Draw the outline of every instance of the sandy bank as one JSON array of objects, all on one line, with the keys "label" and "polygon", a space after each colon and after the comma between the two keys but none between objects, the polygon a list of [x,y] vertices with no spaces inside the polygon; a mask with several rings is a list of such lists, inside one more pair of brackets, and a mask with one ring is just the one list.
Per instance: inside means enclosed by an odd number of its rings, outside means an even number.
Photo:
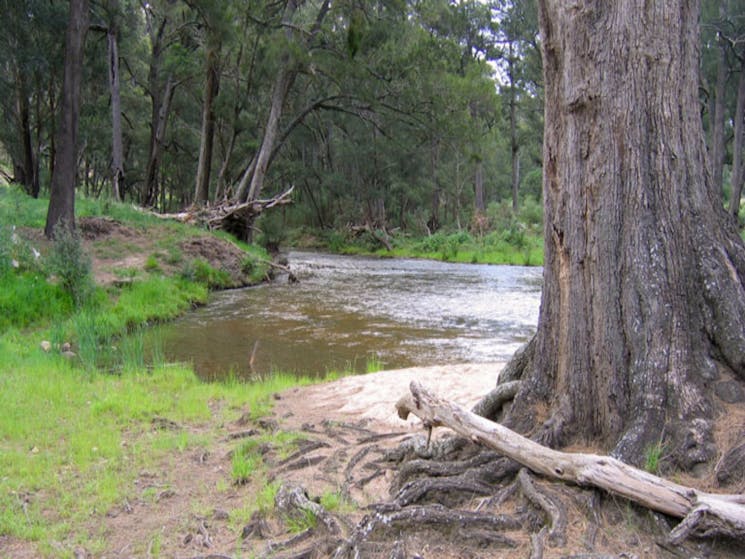
[{"label": "sandy bank", "polygon": [[[464,364],[406,368],[346,377],[332,382],[291,390],[283,395],[284,407],[295,410],[303,409],[309,422],[325,419],[345,421],[367,419],[384,426],[402,428],[406,424],[396,415],[395,404],[401,396],[408,392],[408,386],[412,380],[418,380],[436,392],[464,406],[470,408],[485,394],[496,385],[498,373],[504,366],[503,362],[477,364]],[[420,421],[412,415],[408,421],[410,427],[418,427]]]}]

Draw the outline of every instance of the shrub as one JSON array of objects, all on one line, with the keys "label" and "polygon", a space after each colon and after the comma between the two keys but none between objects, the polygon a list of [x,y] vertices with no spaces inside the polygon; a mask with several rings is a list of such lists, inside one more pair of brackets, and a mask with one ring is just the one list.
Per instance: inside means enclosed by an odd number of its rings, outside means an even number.
[{"label": "shrub", "polygon": [[72,228],[61,223],[56,226],[54,232],[54,240],[51,251],[47,259],[48,272],[57,277],[60,287],[71,296],[74,304],[77,308],[82,307],[91,296],[93,289],[93,280],[91,270],[91,260],[84,252],[80,237]]}]

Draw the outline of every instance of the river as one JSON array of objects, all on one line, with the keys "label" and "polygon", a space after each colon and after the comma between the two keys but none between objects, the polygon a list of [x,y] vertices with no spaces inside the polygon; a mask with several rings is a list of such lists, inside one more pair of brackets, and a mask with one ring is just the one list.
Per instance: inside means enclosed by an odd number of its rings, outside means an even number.
[{"label": "river", "polygon": [[392,368],[466,362],[485,362],[505,360],[536,331],[542,281],[541,268],[460,264],[408,259],[382,259],[303,252],[290,252],[290,265],[300,282],[293,284],[280,282],[213,294],[208,304],[159,329],[157,337],[167,360],[191,362],[202,379],[217,379],[232,373],[238,376],[263,375],[275,370],[308,375],[322,375],[329,371],[355,370],[362,373],[370,367]]}]

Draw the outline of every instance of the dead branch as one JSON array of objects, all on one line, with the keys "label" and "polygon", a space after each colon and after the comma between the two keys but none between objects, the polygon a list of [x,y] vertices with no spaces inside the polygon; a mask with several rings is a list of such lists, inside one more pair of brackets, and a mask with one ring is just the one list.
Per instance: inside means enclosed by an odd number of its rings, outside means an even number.
[{"label": "dead branch", "polygon": [[633,467],[611,457],[591,454],[561,452],[543,446],[499,424],[485,419],[452,402],[442,399],[415,381],[410,386],[411,393],[403,397],[396,406],[400,417],[406,419],[411,412],[422,419],[425,424],[433,427],[446,426],[477,443],[493,448],[539,474],[583,486],[594,486],[623,497],[656,511],[685,520],[681,523],[680,531],[674,530],[671,537],[679,541],[690,535],[709,536],[718,534],[738,538],[745,537],[745,496],[707,493],[669,481]]},{"label": "dead branch", "polygon": [[209,206],[201,207],[194,206],[182,212],[161,214],[147,210],[143,208],[134,207],[139,211],[149,214],[162,219],[169,219],[185,223],[196,223],[204,225],[212,229],[225,229],[231,222],[255,219],[264,211],[276,206],[292,203],[291,195],[295,186],[291,186],[288,190],[268,199],[260,199],[239,203],[229,200]]}]

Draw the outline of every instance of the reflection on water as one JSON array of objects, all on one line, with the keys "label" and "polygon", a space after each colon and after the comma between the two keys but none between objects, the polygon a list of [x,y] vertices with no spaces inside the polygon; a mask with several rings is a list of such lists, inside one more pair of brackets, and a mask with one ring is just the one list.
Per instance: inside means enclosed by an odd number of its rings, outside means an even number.
[{"label": "reflection on water", "polygon": [[509,266],[463,265],[420,260],[393,260],[294,252],[289,255],[291,266],[299,280],[297,284],[279,283],[214,294],[208,305],[163,328],[160,334],[168,360],[192,362],[203,378],[218,378],[231,372],[242,376],[251,374],[249,363],[254,346],[253,374],[264,374],[274,369],[310,375],[352,368],[362,372],[372,357],[386,368],[461,362],[484,362],[505,359],[535,332],[541,289],[541,269]]}]

